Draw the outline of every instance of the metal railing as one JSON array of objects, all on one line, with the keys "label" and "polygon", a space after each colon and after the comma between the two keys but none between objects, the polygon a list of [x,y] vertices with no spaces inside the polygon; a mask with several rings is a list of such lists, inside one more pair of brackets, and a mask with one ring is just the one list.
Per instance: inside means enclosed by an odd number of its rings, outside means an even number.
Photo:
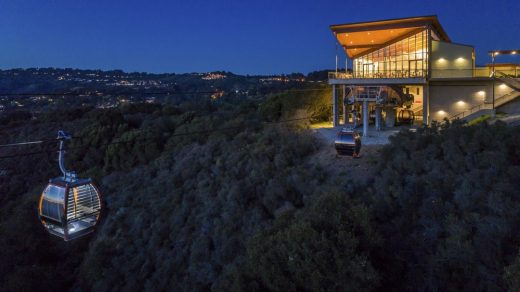
[{"label": "metal railing", "polygon": [[353,78],[353,77],[352,73],[340,72],[329,72],[328,74],[328,78],[331,79],[349,79]]},{"label": "metal railing", "polygon": [[[463,118],[475,113],[481,110],[488,109],[493,109],[493,103],[489,102],[484,102],[473,107],[468,110],[459,113],[451,116],[448,118],[451,120],[458,118]],[[520,92],[514,90],[510,92],[499,97],[495,99],[495,108],[500,106],[519,97],[520,97]]]},{"label": "metal railing", "polygon": [[[427,70],[385,70],[387,71],[367,72],[355,72],[351,73],[341,72],[329,72],[328,77],[330,79],[350,79],[354,78],[365,79],[390,78],[423,78],[427,77]],[[492,78],[492,69],[485,67],[476,67],[478,68],[466,69],[432,69],[430,77],[433,78],[462,78],[485,77]],[[520,78],[520,71],[512,69],[510,70],[500,71],[505,75],[512,78]]]},{"label": "metal railing", "polygon": [[423,78],[427,75],[427,70],[385,70],[387,71],[367,72],[355,72],[351,73],[339,72],[329,72],[329,79],[342,79],[361,78],[365,79],[365,78],[369,79],[384,78]]},{"label": "metal railing", "polygon": [[488,103],[483,103],[473,107],[468,110],[462,112],[451,116],[450,115],[449,120],[453,120],[458,118],[461,119],[468,116],[473,114],[481,110],[488,109],[492,109],[492,104]]},{"label": "metal railing", "polygon": [[519,97],[520,96],[520,92],[514,90],[496,99],[495,100],[495,108],[500,106]]},{"label": "metal railing", "polygon": [[484,77],[490,77],[490,73],[485,70],[481,68],[476,68],[472,69],[432,69],[431,72],[430,78],[463,78]]},{"label": "metal railing", "polygon": [[520,81],[508,74],[502,71],[495,71],[495,75],[498,80],[500,80],[506,84],[511,88],[516,89],[514,90],[520,91]]}]

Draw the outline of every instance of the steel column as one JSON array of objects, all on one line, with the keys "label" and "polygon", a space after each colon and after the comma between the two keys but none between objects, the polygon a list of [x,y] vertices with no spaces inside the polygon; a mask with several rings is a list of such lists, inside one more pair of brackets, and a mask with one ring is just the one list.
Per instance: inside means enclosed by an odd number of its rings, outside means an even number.
[{"label": "steel column", "polygon": [[338,105],[338,101],[336,89],[336,85],[333,84],[332,87],[332,99],[333,105],[333,127],[335,127],[339,126],[339,120]]},{"label": "steel column", "polygon": [[369,117],[368,114],[368,101],[364,100],[366,101],[363,101],[363,110],[362,108],[363,116],[363,135],[364,137],[368,136]]}]

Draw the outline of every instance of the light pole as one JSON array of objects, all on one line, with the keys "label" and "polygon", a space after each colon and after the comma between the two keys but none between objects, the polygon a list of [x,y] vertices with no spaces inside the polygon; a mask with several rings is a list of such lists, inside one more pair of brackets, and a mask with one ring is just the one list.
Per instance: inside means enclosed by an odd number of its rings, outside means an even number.
[{"label": "light pole", "polygon": [[492,52],[492,76],[493,80],[492,85],[492,110],[493,119],[495,116],[495,78],[495,55],[497,54],[496,52]]}]

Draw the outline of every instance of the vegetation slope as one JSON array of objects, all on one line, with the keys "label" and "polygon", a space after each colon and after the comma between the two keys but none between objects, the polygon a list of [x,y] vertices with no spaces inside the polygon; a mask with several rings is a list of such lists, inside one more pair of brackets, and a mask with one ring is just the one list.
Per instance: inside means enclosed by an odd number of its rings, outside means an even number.
[{"label": "vegetation slope", "polygon": [[[378,159],[377,174],[365,184],[354,184],[344,175],[326,175],[321,165],[309,163],[309,158],[320,145],[301,123],[263,123],[288,117],[285,100],[278,96],[269,99],[261,105],[245,102],[235,104],[131,105],[109,110],[86,108],[41,116],[36,121],[22,115],[1,128],[1,143],[43,136],[62,127],[70,128],[77,136],[68,157],[71,167],[96,180],[104,194],[107,208],[97,232],[85,239],[64,243],[46,234],[36,218],[36,202],[47,179],[57,175],[54,143],[42,146],[42,154],[2,160],[1,168],[8,171],[0,180],[2,195],[0,199],[0,290],[214,290],[218,291],[303,290],[512,290],[520,288],[520,238],[516,231],[520,222],[518,189],[520,182],[519,128],[507,127],[503,124],[467,126],[456,124],[421,129],[417,133],[403,132],[394,137]],[[271,115],[270,108],[282,108],[278,115]]]}]

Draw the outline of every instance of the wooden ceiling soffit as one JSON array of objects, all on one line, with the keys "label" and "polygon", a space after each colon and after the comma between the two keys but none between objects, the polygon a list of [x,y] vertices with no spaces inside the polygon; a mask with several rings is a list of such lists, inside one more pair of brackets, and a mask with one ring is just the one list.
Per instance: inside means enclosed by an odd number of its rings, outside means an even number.
[{"label": "wooden ceiling soffit", "polygon": [[[361,56],[365,55],[378,50],[379,49],[387,46],[412,36],[426,29],[426,27],[420,27],[418,28],[413,30],[401,36],[391,40],[385,43],[378,45],[375,47],[369,49],[357,54],[354,54],[349,58],[353,59],[357,58]],[[345,49],[347,49],[346,47],[349,49],[354,48],[349,46],[348,46],[344,46]]]},{"label": "wooden ceiling soffit", "polygon": [[380,30],[395,29],[399,28],[422,27],[432,22],[428,21],[421,20],[417,21],[402,23],[389,24],[369,25],[365,25],[357,27],[355,26],[342,28],[340,24],[336,27],[332,26],[331,29],[336,33],[348,33]]}]

